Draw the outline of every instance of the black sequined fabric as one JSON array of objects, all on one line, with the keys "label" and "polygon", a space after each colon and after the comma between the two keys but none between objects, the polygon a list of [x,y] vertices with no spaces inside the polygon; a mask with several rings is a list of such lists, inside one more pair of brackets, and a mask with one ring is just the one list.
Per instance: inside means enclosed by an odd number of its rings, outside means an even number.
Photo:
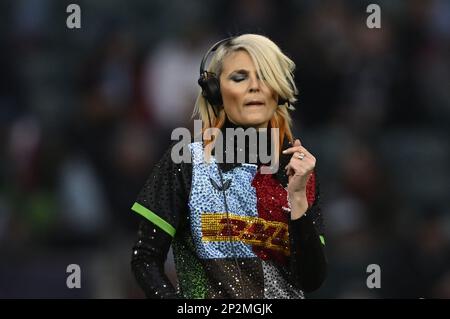
[{"label": "black sequined fabric", "polygon": [[[327,262],[324,251],[324,233],[323,220],[320,209],[320,192],[316,166],[314,183],[310,185],[307,196],[310,205],[305,215],[293,222],[285,211],[287,179],[282,169],[271,176],[261,177],[258,172],[259,164],[246,164],[238,163],[227,165],[213,163],[206,165],[199,160],[202,149],[201,141],[188,144],[193,163],[174,163],[171,158],[172,145],[152,171],[136,201],[140,209],[133,209],[142,216],[135,245],[132,251],[131,266],[136,279],[148,298],[304,298],[304,293],[318,289],[325,279]],[[164,265],[170,245],[173,249],[179,287],[173,287],[164,272]],[[289,162],[289,156],[280,156],[280,168]],[[290,145],[286,140],[283,149]]]}]

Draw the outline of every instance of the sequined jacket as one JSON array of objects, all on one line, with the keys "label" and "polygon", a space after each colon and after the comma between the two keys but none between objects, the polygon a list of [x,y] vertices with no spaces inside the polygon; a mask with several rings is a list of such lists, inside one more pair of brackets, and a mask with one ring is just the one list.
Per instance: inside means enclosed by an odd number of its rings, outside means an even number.
[{"label": "sequined jacket", "polygon": [[[287,196],[287,178],[283,168],[290,161],[290,156],[280,155],[280,169],[274,174],[260,174],[261,163],[216,163],[213,156],[211,164],[203,161],[203,142],[193,142],[188,145],[192,161],[175,164],[171,158],[172,145],[154,168],[132,207],[133,211],[142,216],[138,232],[138,237],[132,252],[132,270],[138,283],[148,298],[304,298],[304,292],[310,292],[319,288],[325,279],[327,263],[324,251],[324,232],[319,200],[320,192],[316,167],[307,184],[308,211],[298,220],[290,220]],[[171,244],[172,245],[179,287],[173,287],[164,271],[164,264]],[[284,140],[283,149],[289,148],[289,142]],[[227,121],[226,127],[234,126]]]}]

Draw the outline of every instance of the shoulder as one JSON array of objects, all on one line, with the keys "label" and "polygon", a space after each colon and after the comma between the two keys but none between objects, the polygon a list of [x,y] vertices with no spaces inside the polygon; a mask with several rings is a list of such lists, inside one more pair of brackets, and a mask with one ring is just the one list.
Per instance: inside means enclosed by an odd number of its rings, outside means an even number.
[{"label": "shoulder", "polygon": [[172,140],[157,163],[157,166],[162,166],[169,167],[180,168],[185,166],[185,164],[190,164],[192,161],[192,155],[191,151],[195,143],[190,142],[192,141],[179,140],[181,141],[176,140],[174,141]]}]

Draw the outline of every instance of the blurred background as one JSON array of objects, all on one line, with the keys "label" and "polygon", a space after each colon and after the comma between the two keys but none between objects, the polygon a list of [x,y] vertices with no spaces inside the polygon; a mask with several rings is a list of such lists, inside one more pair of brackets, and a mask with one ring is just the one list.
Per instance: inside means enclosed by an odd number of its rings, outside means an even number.
[{"label": "blurred background", "polygon": [[[199,64],[204,53],[215,42],[227,36],[250,32],[264,34],[276,42],[297,64],[296,80],[300,93],[294,114],[295,134],[318,159],[330,272],[323,287],[309,298],[450,298],[450,144],[450,0],[385,1],[193,0],[101,0],[89,1],[17,0],[0,2],[0,298],[142,298],[143,294],[135,282],[130,269],[131,249],[137,234],[138,217],[130,209],[153,166],[170,143],[170,133],[176,126],[192,127],[190,118],[198,90],[197,81]],[[368,29],[366,7],[372,2],[381,5],[381,29]],[[81,6],[81,29],[68,29],[66,7],[72,2]],[[66,267],[73,263],[81,266],[81,289],[68,289]],[[366,267],[377,263],[381,268],[381,289],[368,289]],[[173,265],[168,261],[167,268],[173,277]]]}]

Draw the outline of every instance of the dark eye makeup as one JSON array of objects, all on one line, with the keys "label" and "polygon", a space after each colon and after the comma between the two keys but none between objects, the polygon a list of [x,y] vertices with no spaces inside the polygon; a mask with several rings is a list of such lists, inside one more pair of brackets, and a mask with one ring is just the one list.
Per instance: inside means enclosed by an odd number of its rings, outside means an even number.
[{"label": "dark eye makeup", "polygon": [[243,74],[234,74],[229,78],[232,80],[236,82],[240,82],[246,79],[247,77],[247,75]]},{"label": "dark eye makeup", "polygon": [[[239,70],[232,72],[229,78],[235,82],[240,82],[248,78],[248,71],[246,70]],[[259,77],[257,74],[257,78],[259,79]]]}]

